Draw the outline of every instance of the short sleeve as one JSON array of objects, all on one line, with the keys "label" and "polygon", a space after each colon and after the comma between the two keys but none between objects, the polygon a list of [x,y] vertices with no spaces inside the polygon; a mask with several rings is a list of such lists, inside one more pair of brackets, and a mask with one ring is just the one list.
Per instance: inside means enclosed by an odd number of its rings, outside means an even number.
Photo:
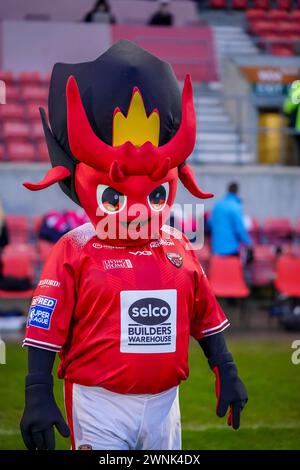
[{"label": "short sleeve", "polygon": [[199,271],[195,274],[196,278],[196,283],[193,315],[190,322],[190,333],[197,341],[207,336],[219,333],[229,326],[229,322],[212,291],[206,276],[199,265]]},{"label": "short sleeve", "polygon": [[76,295],[74,262],[76,258],[72,244],[68,243],[68,238],[63,236],[54,247],[45,265],[38,285],[34,292],[28,316],[26,332],[23,345],[45,349],[56,352],[59,352],[66,342],[74,308]]}]

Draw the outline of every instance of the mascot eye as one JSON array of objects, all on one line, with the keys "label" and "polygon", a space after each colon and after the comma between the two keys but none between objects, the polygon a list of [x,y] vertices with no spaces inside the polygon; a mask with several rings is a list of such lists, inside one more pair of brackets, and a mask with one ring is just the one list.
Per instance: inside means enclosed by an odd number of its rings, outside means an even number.
[{"label": "mascot eye", "polygon": [[109,186],[105,185],[97,185],[97,198],[98,206],[105,212],[110,214],[113,213],[117,213],[121,211],[125,207],[126,201],[126,196]]},{"label": "mascot eye", "polygon": [[156,211],[161,211],[165,206],[168,198],[169,192],[169,183],[166,182],[154,189],[148,196],[148,201],[150,208]]}]

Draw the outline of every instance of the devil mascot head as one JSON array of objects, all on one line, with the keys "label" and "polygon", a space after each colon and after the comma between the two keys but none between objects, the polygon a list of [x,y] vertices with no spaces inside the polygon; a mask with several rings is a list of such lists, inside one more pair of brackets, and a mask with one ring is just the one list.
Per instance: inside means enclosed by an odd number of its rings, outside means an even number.
[{"label": "devil mascot head", "polygon": [[185,80],[182,93],[170,65],[128,41],[119,41],[94,61],[76,64],[55,64],[52,74],[49,97],[49,127],[44,109],[40,110],[50,157],[53,167],[39,183],[23,183],[29,190],[40,190],[58,182],[65,194],[78,204],[83,207],[95,228],[98,237],[116,245],[142,244],[151,238],[156,238],[169,213],[175,198],[178,178],[193,195],[200,198],[208,198],[213,194],[203,192],[198,188],[192,171],[185,161],[194,149],[196,133],[196,120],[193,99],[191,79],[188,75]]}]

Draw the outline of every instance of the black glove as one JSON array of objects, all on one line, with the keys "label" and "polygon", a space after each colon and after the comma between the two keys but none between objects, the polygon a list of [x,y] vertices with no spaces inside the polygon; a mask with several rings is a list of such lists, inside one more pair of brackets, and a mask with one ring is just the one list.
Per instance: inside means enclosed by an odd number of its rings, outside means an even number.
[{"label": "black glove", "polygon": [[248,400],[247,392],[245,386],[238,376],[237,367],[233,361],[223,363],[216,365],[209,361],[209,362],[216,377],[216,391],[217,401],[216,412],[218,417],[225,417],[229,406],[230,409],[227,421],[228,425],[237,430],[240,426],[240,414]]},{"label": "black glove", "polygon": [[225,417],[229,406],[230,408],[227,423],[235,429],[238,429],[240,425],[240,416],[241,412],[248,400],[247,392],[243,383],[239,378],[237,368],[234,362],[231,353],[228,351],[223,332],[206,337],[199,341],[200,346],[201,346],[211,368],[216,376],[216,389],[217,403],[216,412],[218,417]]},{"label": "black glove", "polygon": [[70,436],[70,431],[55,401],[53,391],[53,379],[52,375],[37,373],[35,374],[29,374],[26,378],[25,403],[25,407],[20,424],[21,433],[26,447],[30,450],[54,450],[55,446],[55,442],[54,425],[62,436],[66,438]]}]

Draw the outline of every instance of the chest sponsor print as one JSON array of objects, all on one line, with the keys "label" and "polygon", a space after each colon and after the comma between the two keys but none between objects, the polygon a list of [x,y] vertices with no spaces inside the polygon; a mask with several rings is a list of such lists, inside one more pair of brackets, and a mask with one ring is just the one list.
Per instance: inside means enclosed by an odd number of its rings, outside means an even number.
[{"label": "chest sponsor print", "polygon": [[176,289],[167,289],[163,290],[147,290],[123,291],[120,293],[121,307],[121,328],[120,351],[126,353],[160,353],[175,352],[176,348],[177,306],[177,293]]},{"label": "chest sponsor print", "polygon": [[105,270],[114,269],[118,269],[131,268],[133,267],[131,261],[128,259],[110,259],[106,260],[103,260],[103,266]]}]

